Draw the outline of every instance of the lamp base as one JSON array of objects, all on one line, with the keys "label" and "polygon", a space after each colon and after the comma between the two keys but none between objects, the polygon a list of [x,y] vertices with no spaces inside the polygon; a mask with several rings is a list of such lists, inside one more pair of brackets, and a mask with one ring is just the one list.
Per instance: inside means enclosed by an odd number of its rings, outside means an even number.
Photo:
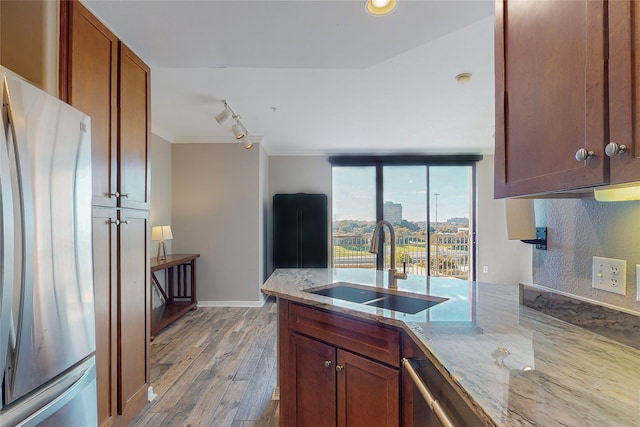
[{"label": "lamp base", "polygon": [[157,259],[160,260],[164,260],[168,259],[166,257],[165,242],[163,241],[159,241],[157,253]]}]

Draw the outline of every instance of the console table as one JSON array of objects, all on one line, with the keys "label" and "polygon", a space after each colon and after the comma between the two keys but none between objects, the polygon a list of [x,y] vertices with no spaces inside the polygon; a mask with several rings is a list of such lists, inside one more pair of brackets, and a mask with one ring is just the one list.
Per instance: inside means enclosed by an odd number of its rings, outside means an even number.
[{"label": "console table", "polygon": [[[172,254],[163,259],[151,258],[150,262],[151,280],[151,293],[155,285],[165,303],[151,311],[151,327],[150,332],[152,337],[159,331],[170,324],[190,310],[195,310],[197,306],[196,291],[196,260],[201,254]],[[167,270],[166,292],[156,276],[155,272]]]}]

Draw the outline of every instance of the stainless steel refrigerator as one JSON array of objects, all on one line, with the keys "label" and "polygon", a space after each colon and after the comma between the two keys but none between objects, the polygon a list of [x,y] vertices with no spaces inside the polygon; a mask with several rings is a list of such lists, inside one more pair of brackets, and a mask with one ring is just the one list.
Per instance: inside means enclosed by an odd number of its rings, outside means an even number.
[{"label": "stainless steel refrigerator", "polygon": [[97,411],[95,361],[95,330],[92,253],[90,117],[44,92],[5,68],[0,67],[2,79],[2,115],[0,137],[0,365],[3,373],[0,408],[0,426],[97,426]]}]

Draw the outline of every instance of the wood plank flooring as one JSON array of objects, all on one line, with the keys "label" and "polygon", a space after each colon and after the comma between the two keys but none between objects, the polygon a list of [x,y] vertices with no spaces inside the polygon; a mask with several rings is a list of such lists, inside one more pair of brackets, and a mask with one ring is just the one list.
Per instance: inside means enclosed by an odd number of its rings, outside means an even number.
[{"label": "wood plank flooring", "polygon": [[157,395],[129,425],[129,427],[194,427],[198,426],[233,427],[269,427],[278,425],[279,402],[272,399],[277,374],[276,357],[277,305],[271,297],[262,308],[200,308],[190,312],[156,335],[151,344],[151,385]]}]

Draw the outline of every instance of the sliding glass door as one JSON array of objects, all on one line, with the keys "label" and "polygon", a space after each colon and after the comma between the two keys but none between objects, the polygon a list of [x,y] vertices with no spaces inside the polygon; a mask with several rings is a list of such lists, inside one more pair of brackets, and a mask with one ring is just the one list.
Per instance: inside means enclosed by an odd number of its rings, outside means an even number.
[{"label": "sliding glass door", "polygon": [[430,166],[429,171],[429,255],[429,275],[453,277],[468,279],[472,276],[474,222],[473,198],[473,172],[471,166]]},{"label": "sliding glass door", "polygon": [[[390,244],[384,244],[378,256],[368,252],[374,226],[378,220],[385,219],[394,226],[396,241],[396,269],[405,268],[408,274],[453,277],[464,279],[473,279],[474,237],[474,164],[448,165],[420,165],[376,164],[359,166],[344,166],[334,165],[332,169],[332,264],[334,268],[371,268],[388,269],[390,264]],[[385,228],[384,242],[388,242],[389,235]]]}]

